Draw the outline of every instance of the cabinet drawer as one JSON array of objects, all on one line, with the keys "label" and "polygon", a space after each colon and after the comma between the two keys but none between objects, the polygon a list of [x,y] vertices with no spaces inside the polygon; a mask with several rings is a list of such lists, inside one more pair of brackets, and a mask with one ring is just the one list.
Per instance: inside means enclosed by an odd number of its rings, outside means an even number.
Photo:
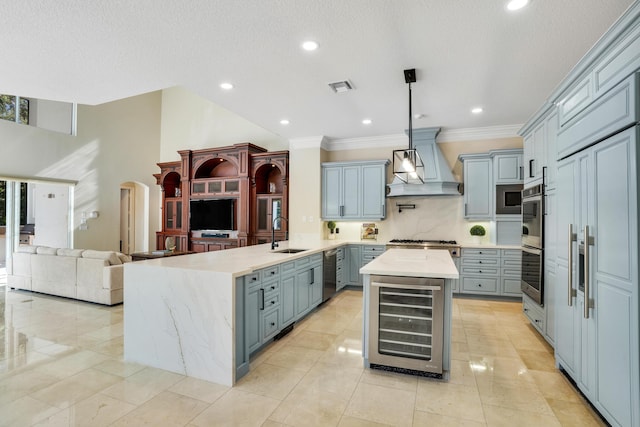
[{"label": "cabinet drawer", "polygon": [[255,272],[244,276],[244,280],[246,285],[252,285],[259,284],[260,282],[260,274],[259,272]]},{"label": "cabinet drawer", "polygon": [[499,264],[503,267],[515,267],[520,268],[522,262],[521,258],[502,258],[501,260],[501,264]]},{"label": "cabinet drawer", "polygon": [[472,277],[463,277],[462,290],[465,292],[490,293],[497,293],[497,288],[498,278]]},{"label": "cabinet drawer", "polygon": [[362,265],[365,265],[371,261],[379,256],[381,254],[363,254],[362,259]]},{"label": "cabinet drawer", "polygon": [[269,296],[275,292],[275,293],[279,293],[280,285],[279,281],[274,281],[274,282],[263,284],[263,288],[265,293],[265,299],[271,297]]},{"label": "cabinet drawer", "polygon": [[521,259],[522,254],[520,249],[502,249],[501,252],[501,257],[504,258],[510,258]]},{"label": "cabinet drawer", "polygon": [[384,252],[385,250],[385,246],[377,245],[363,245],[363,254],[368,255],[376,255],[376,256]]},{"label": "cabinet drawer", "polygon": [[279,306],[280,302],[279,299],[280,297],[278,292],[267,294],[265,290],[264,303],[264,310],[266,311]]},{"label": "cabinet drawer", "polygon": [[502,294],[505,295],[520,296],[521,294],[520,279],[507,278],[503,277],[501,280],[502,284]]},{"label": "cabinet drawer", "polygon": [[518,265],[518,267],[502,267],[501,270],[501,275],[504,276],[511,278],[515,278],[519,280],[521,276],[521,269]]},{"label": "cabinet drawer", "polygon": [[261,278],[262,282],[274,280],[279,278],[280,266],[276,265],[262,270],[260,270]]},{"label": "cabinet drawer", "polygon": [[534,327],[544,334],[545,326],[545,318],[543,309],[534,302],[530,300],[525,296],[523,299],[523,311]]},{"label": "cabinet drawer", "polygon": [[344,260],[344,256],[345,252],[343,247],[339,248],[337,250],[336,258],[338,262]]},{"label": "cabinet drawer", "polygon": [[476,258],[462,257],[462,266],[468,265],[481,266],[488,266],[499,267],[500,258]]},{"label": "cabinet drawer", "polygon": [[475,248],[462,248],[462,257],[469,256],[476,257],[480,256],[485,257],[499,257],[499,249]]},{"label": "cabinet drawer", "polygon": [[278,319],[279,315],[279,310],[278,309],[271,311],[264,316],[263,320],[263,324],[264,338],[265,340],[270,338],[274,335],[279,331]]},{"label": "cabinet drawer", "polygon": [[474,266],[463,266],[461,274],[466,275],[479,275],[486,276],[484,275],[493,276],[499,276],[499,268],[490,268]]}]

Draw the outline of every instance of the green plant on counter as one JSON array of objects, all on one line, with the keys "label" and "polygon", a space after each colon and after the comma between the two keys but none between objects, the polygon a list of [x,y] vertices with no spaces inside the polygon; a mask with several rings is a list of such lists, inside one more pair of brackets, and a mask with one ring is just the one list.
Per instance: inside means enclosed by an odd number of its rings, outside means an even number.
[{"label": "green plant on counter", "polygon": [[336,227],[336,223],[333,221],[328,221],[327,224],[328,229],[329,229],[331,234],[333,234]]},{"label": "green plant on counter", "polygon": [[470,231],[470,235],[475,236],[483,236],[486,234],[485,229],[483,226],[479,225],[475,225],[471,227]]}]

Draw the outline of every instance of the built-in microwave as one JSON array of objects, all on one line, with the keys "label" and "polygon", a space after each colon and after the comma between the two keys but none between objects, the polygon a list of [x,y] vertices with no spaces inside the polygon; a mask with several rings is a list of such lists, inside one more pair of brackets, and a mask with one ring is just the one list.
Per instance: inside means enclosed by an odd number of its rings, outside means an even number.
[{"label": "built-in microwave", "polygon": [[520,215],[521,213],[523,184],[512,184],[510,185],[496,185],[496,208],[495,213],[499,215],[504,215],[511,214]]}]

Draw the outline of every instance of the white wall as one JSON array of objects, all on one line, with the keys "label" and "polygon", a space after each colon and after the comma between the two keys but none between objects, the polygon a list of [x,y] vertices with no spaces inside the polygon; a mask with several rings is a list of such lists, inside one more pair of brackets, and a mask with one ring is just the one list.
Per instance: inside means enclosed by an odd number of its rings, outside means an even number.
[{"label": "white wall", "polygon": [[161,150],[160,157],[162,162],[180,160],[177,150],[200,149],[233,145],[237,143],[249,142],[272,151],[287,150],[289,145],[287,140],[256,125],[233,113],[211,102],[180,87],[174,87],[162,91],[162,107]]},{"label": "white wall", "polygon": [[[58,179],[76,181],[74,211],[75,247],[84,248],[118,250],[119,246],[119,206],[120,184],[127,181],[137,181],[157,190],[150,192],[150,206],[159,206],[159,193],[153,174],[158,172],[156,164],[159,160],[160,146],[161,92],[155,92],[96,106],[78,106],[78,136],[71,136],[8,122],[0,121],[0,140],[2,144],[0,159],[0,175],[8,176]],[[85,231],[78,230],[82,211],[95,211],[100,211],[100,218],[88,221],[89,229]],[[151,247],[155,247],[155,232],[161,228],[157,216],[151,215],[149,227],[149,238]]]}]

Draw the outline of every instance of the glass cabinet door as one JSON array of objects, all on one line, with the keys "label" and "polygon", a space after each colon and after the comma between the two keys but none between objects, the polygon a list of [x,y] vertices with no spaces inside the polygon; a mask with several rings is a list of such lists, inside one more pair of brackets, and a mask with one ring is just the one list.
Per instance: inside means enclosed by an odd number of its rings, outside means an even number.
[{"label": "glass cabinet door", "polygon": [[276,230],[281,230],[282,222],[280,218],[282,213],[282,199],[278,198],[271,199],[271,202],[272,221],[278,218],[273,224],[273,228]]},{"label": "glass cabinet door", "polygon": [[181,229],[182,227],[182,202],[180,201],[176,201],[175,218],[176,229]]},{"label": "glass cabinet door", "polygon": [[257,203],[257,231],[269,231],[269,214],[268,209],[269,207],[268,202],[268,198],[258,198]]},{"label": "glass cabinet door", "polygon": [[168,229],[173,229],[174,227],[174,219],[173,214],[174,216],[173,207],[173,202],[171,201],[167,201],[165,205],[165,213],[164,211],[165,218],[165,228]]}]

